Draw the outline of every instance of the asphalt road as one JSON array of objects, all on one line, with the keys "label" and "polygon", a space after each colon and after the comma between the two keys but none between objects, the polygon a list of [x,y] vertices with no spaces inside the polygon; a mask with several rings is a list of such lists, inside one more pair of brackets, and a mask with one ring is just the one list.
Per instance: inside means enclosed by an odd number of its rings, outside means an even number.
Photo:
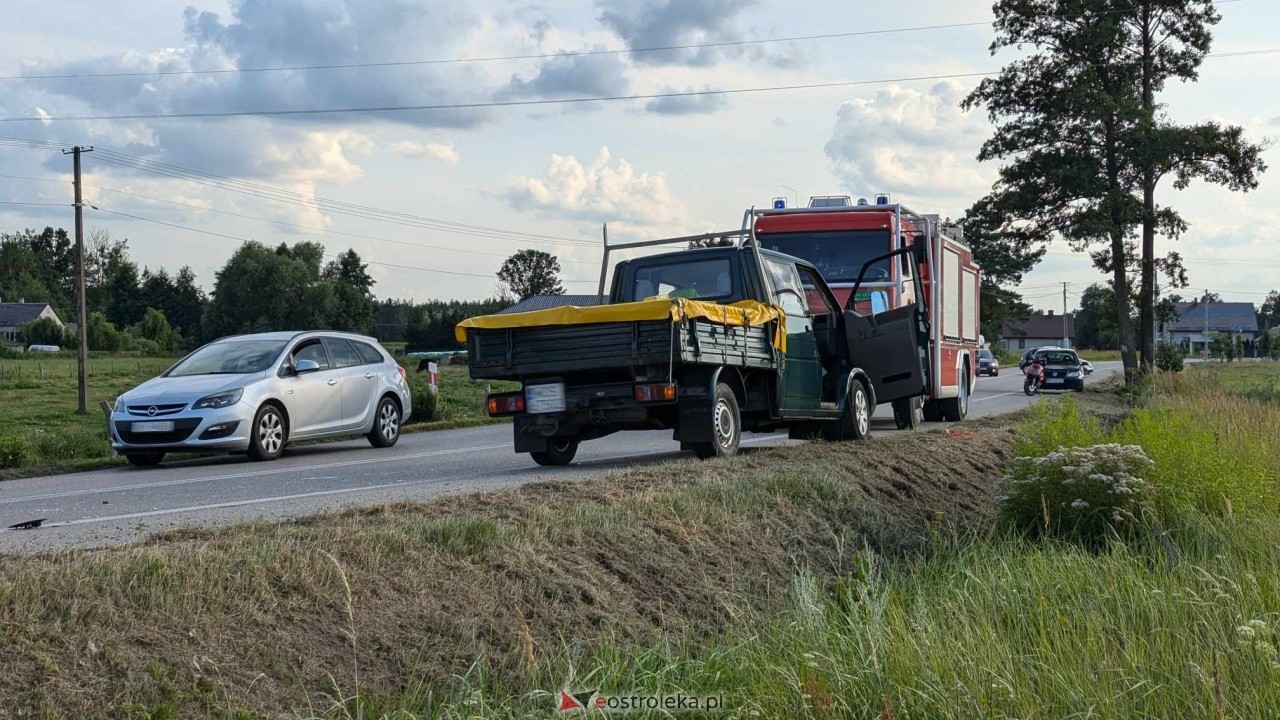
[{"label": "asphalt road", "polygon": [[[39,529],[0,531],[0,553],[28,553],[75,547],[97,547],[134,540],[155,531],[185,526],[214,526],[244,520],[280,520],[329,510],[403,500],[424,500],[447,493],[499,489],[547,479],[579,478],[642,462],[656,462],[683,457],[666,432],[626,432],[583,444],[572,466],[547,469],[535,465],[529,457],[511,452],[511,427],[500,425],[404,435],[394,449],[377,450],[363,439],[295,448],[277,462],[258,464],[241,457],[225,456],[167,464],[153,469],[121,468],[0,482],[0,528],[36,519],[46,520]],[[971,401],[970,418],[998,414],[1026,407],[1030,400],[1023,393],[1016,368],[995,378],[981,377]],[[783,433],[744,436],[745,447],[789,443]],[[872,432],[895,432],[888,407],[879,408]],[[1118,370],[1120,362],[1097,362],[1091,382]]]}]

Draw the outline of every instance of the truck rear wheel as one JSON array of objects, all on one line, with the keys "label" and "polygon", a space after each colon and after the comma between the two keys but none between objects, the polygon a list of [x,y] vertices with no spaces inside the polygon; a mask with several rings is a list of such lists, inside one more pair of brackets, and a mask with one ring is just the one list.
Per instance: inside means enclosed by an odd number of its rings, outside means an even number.
[{"label": "truck rear wheel", "polygon": [[692,448],[696,456],[702,459],[733,456],[739,449],[741,438],[741,420],[739,406],[733,390],[726,384],[718,383],[713,400],[711,417],[713,441],[694,443]]},{"label": "truck rear wheel", "polygon": [[851,388],[845,411],[840,420],[829,423],[824,427],[824,438],[829,441],[863,440],[870,435],[870,417],[872,412],[866,386],[860,381],[855,380]]},{"label": "truck rear wheel", "polygon": [[894,418],[897,428],[901,430],[909,430],[919,428],[925,420],[924,402],[920,396],[908,398],[903,398],[893,401],[892,406]]},{"label": "truck rear wheel", "polygon": [[966,367],[965,372],[961,377],[958,386],[956,397],[947,399],[942,402],[943,419],[948,422],[958,422],[964,419],[967,415],[969,400],[969,382]]},{"label": "truck rear wheel", "polygon": [[575,438],[565,437],[553,437],[547,439],[547,449],[543,451],[534,451],[530,453],[533,460],[540,466],[562,466],[570,464],[575,456],[580,442]]}]

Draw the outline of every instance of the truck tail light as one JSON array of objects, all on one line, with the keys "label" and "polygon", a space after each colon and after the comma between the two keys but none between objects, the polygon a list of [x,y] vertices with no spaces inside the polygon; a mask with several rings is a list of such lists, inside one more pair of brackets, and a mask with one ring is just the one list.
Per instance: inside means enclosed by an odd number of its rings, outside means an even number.
[{"label": "truck tail light", "polygon": [[673,401],[677,398],[676,386],[671,384],[646,384],[635,386],[634,391],[635,400],[642,403],[647,402]]},{"label": "truck tail light", "polygon": [[519,413],[525,411],[525,400],[522,392],[495,395],[491,395],[487,397],[487,408],[489,416],[496,416]]},{"label": "truck tail light", "polygon": [[397,370],[402,380],[407,380],[407,372],[404,367],[397,365]]}]

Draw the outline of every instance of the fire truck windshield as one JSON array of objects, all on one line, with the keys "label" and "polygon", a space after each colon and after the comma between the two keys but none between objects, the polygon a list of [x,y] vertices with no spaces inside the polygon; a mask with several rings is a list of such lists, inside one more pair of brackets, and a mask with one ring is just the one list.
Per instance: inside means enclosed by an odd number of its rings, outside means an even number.
[{"label": "fire truck windshield", "polygon": [[[884,229],[802,232],[761,233],[757,235],[761,247],[797,257],[812,263],[822,274],[828,283],[851,283],[855,281],[864,262],[891,250],[889,231]],[[882,260],[870,265],[864,277],[864,283],[890,280],[890,260]]]}]

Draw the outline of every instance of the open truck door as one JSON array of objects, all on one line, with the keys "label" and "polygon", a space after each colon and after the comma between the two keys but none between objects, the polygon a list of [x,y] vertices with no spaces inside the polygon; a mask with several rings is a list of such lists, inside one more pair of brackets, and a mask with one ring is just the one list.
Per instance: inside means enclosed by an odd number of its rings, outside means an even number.
[{"label": "open truck door", "polygon": [[928,353],[930,333],[930,319],[918,271],[912,275],[915,286],[915,303],[866,315],[855,310],[859,289],[869,267],[878,262],[910,253],[910,261],[919,266],[924,249],[921,243],[915,243],[867,260],[862,266],[843,313],[849,356],[854,366],[862,368],[871,378],[877,402],[882,403],[918,397],[926,393],[930,387]]}]

